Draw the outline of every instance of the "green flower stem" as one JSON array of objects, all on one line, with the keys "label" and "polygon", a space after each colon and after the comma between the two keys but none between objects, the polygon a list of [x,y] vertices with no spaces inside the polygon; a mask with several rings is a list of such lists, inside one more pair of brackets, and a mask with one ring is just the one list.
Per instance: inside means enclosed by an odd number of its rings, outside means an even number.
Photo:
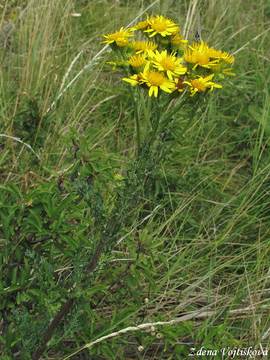
[{"label": "green flower stem", "polygon": [[137,103],[136,110],[135,122],[136,130],[136,134],[137,152],[137,156],[139,157],[141,149],[141,142],[140,123],[139,119],[140,117],[139,111],[139,107]]}]

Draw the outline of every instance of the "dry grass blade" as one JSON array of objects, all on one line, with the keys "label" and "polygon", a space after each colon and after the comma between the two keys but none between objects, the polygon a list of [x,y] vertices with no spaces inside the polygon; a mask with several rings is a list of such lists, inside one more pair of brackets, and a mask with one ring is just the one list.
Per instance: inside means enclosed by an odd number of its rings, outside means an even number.
[{"label": "dry grass blade", "polygon": [[24,141],[17,137],[12,136],[5,134],[0,134],[0,137],[2,137],[10,139],[19,143],[23,145],[29,149],[40,161],[40,157],[39,156],[30,145],[24,142]]}]

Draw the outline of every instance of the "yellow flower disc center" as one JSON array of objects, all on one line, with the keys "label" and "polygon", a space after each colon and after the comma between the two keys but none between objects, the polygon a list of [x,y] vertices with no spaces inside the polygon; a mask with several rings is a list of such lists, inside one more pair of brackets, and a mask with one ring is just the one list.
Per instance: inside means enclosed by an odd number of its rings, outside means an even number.
[{"label": "yellow flower disc center", "polygon": [[152,71],[148,73],[147,79],[150,84],[154,86],[159,86],[163,84],[164,82],[164,76],[160,73]]},{"label": "yellow flower disc center", "polygon": [[167,28],[167,24],[165,22],[161,21],[156,21],[151,24],[151,25],[154,30],[158,32],[162,32],[166,30]]},{"label": "yellow flower disc center", "polygon": [[175,64],[173,60],[171,58],[167,57],[163,59],[162,60],[160,63],[165,70],[174,70],[175,68]]},{"label": "yellow flower disc center", "polygon": [[123,38],[123,34],[119,32],[118,32],[114,34],[109,35],[111,36],[109,37],[114,40],[116,40],[120,38]]},{"label": "yellow flower disc center", "polygon": [[196,55],[197,61],[200,65],[207,65],[209,62],[209,57],[206,53],[202,53],[198,52]]}]

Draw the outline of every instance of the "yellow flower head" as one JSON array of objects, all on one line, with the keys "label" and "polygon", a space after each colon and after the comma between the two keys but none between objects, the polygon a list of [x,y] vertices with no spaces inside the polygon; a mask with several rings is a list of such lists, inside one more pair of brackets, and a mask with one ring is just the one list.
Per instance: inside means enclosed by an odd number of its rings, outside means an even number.
[{"label": "yellow flower head", "polygon": [[130,46],[135,50],[137,54],[144,52],[152,51],[156,49],[157,49],[157,44],[151,41],[134,41],[130,43]]},{"label": "yellow flower head", "polygon": [[134,74],[127,78],[125,77],[126,78],[122,78],[122,80],[128,83],[132,86],[136,86],[140,84],[141,76],[138,74]]},{"label": "yellow flower head", "polygon": [[103,42],[103,43],[108,44],[115,44],[120,47],[123,47],[128,45],[128,40],[132,35],[132,34],[130,29],[125,29],[122,27],[121,26],[120,30],[114,33],[112,33],[104,35],[102,36],[106,39]]},{"label": "yellow flower head", "polygon": [[183,39],[183,38],[180,33],[178,33],[174,35],[171,38],[171,44],[176,47],[184,47],[188,44],[188,40]]},{"label": "yellow flower head", "polygon": [[204,42],[201,42],[193,44],[185,51],[184,56],[185,61],[191,63],[195,64],[194,69],[198,66],[204,67],[209,69],[212,68],[217,70],[219,63],[224,62],[222,63],[233,64],[234,62],[234,57],[228,53],[220,51],[210,47]]},{"label": "yellow flower head", "polygon": [[139,22],[131,28],[133,31],[138,30],[145,30],[148,26],[149,25],[147,20],[143,21],[141,21]]},{"label": "yellow flower head", "polygon": [[147,33],[148,33],[149,37],[152,37],[156,35],[160,35],[163,37],[170,36],[177,33],[179,30],[179,26],[170,19],[167,18],[163,16],[152,16],[147,20],[148,22],[149,28],[143,31]]},{"label": "yellow flower head", "polygon": [[233,55],[229,54],[229,53],[214,49],[215,48],[210,48],[209,50],[209,54],[211,58],[219,59],[220,60],[224,61],[224,62],[229,64],[233,64],[235,60]]},{"label": "yellow flower head", "polygon": [[211,60],[211,50],[206,43],[202,42],[201,42],[193,44],[187,49],[184,54],[184,60],[189,63],[195,64],[194,69],[198,66],[204,67],[207,68],[211,68],[211,66],[215,65],[218,61],[217,59],[213,60]]},{"label": "yellow flower head", "polygon": [[211,92],[214,88],[222,88],[222,86],[212,81],[214,74],[211,74],[211,75],[204,77],[202,77],[200,76],[195,79],[188,81],[184,81],[184,84],[187,84],[190,88],[191,96],[193,96],[198,92],[204,92],[209,89],[210,89]]},{"label": "yellow flower head", "polygon": [[167,53],[167,50],[160,51],[162,52],[157,51],[151,55],[153,65],[157,70],[165,72],[170,80],[172,80],[174,76],[184,75],[187,71],[186,67],[182,65],[181,60],[181,58],[176,57],[174,53],[170,54]]},{"label": "yellow flower head", "polygon": [[140,74],[141,76],[141,82],[142,84],[146,84],[149,89],[149,94],[150,98],[153,94],[155,98],[156,96],[157,98],[159,89],[160,89],[168,93],[170,93],[175,90],[175,85],[172,81],[165,77],[163,73],[156,71],[150,70],[149,67],[149,62],[145,67],[144,71]]},{"label": "yellow flower head", "polygon": [[133,67],[134,68],[138,68],[144,66],[146,64],[146,60],[145,56],[141,54],[136,54],[138,55],[131,56],[128,61],[129,65]]}]

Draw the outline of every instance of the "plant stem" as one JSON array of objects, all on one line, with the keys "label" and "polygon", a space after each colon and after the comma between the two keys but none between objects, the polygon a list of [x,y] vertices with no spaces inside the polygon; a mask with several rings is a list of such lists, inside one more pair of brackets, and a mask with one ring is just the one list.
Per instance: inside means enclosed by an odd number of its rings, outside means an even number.
[{"label": "plant stem", "polygon": [[136,134],[137,150],[137,154],[138,158],[140,156],[141,146],[141,139],[140,130],[139,113],[138,105],[137,107],[135,120],[136,130]]}]

